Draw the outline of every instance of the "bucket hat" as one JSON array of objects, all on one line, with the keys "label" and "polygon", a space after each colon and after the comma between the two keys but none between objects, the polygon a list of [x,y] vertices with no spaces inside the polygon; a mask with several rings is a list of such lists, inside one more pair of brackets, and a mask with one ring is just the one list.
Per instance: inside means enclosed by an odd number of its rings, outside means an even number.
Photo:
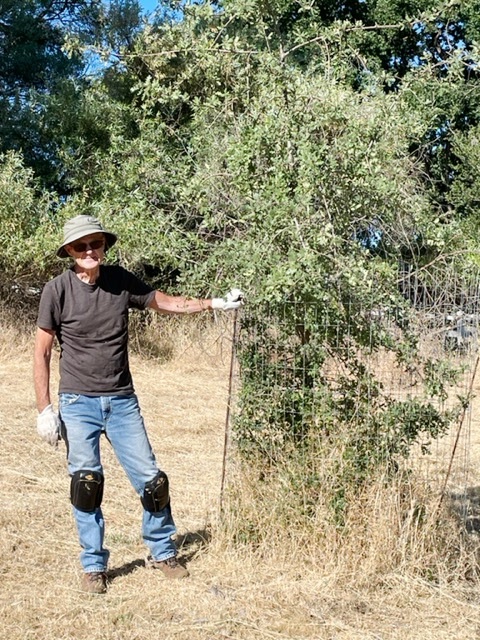
[{"label": "bucket hat", "polygon": [[65,222],[63,230],[64,235],[63,242],[56,254],[58,257],[65,258],[69,256],[64,247],[83,237],[95,233],[103,233],[105,237],[105,250],[114,245],[118,237],[114,234],[105,230],[99,220],[92,216],[88,215],[79,215]]}]

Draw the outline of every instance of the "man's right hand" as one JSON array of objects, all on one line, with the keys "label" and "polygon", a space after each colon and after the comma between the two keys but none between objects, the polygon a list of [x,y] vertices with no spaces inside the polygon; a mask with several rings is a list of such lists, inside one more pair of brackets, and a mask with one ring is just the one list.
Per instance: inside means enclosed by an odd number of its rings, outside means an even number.
[{"label": "man's right hand", "polygon": [[51,445],[56,446],[60,437],[60,419],[50,403],[37,417],[37,431],[41,438]]}]

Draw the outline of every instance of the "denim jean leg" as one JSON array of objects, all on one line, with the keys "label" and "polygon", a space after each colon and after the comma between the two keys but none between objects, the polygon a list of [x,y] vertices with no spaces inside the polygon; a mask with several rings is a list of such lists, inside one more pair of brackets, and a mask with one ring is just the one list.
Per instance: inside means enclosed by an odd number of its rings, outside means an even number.
[{"label": "denim jean leg", "polygon": [[162,561],[175,556],[177,552],[175,544],[171,538],[176,532],[176,528],[172,516],[170,504],[161,511],[154,513],[144,510],[143,515],[143,538],[145,543],[149,549],[152,559],[156,561]]},{"label": "denim jean leg", "polygon": [[[102,400],[110,405],[106,427],[106,433],[118,459],[125,471],[134,489],[139,497],[143,495],[145,484],[154,478],[158,472],[158,468],[154,454],[148,438],[136,395],[126,396],[117,396]],[[176,531],[171,511],[170,504],[164,509],[156,514],[144,510],[142,522],[142,531],[143,539],[150,551],[151,556],[156,560],[163,560],[176,555],[176,548],[172,538]]]},{"label": "denim jean leg", "polygon": [[101,507],[92,512],[87,512],[81,511],[73,507],[73,511],[77,527],[80,543],[83,550],[80,555],[80,561],[85,572],[102,572],[107,569],[109,556],[109,552],[103,545],[105,530],[105,525]]},{"label": "denim jean leg", "polygon": [[[75,394],[60,394],[59,399],[60,414],[64,425],[63,429],[66,440],[68,468],[69,474],[73,475],[76,471],[85,470],[96,471],[103,474],[100,456],[100,438],[103,427],[103,418],[99,398],[92,397]],[[101,507],[89,512],[81,511],[72,505],[72,510],[75,520],[81,547],[80,561],[85,572],[105,571],[108,563],[109,553],[104,547],[105,525]]]}]

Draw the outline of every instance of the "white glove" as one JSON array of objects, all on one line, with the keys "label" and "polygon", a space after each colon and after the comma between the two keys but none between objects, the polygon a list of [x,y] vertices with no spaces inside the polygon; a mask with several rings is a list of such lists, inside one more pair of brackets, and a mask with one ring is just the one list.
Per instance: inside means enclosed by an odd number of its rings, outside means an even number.
[{"label": "white glove", "polygon": [[37,416],[37,431],[41,438],[51,445],[56,447],[60,436],[60,420],[57,414],[54,410],[52,404],[50,404]]},{"label": "white glove", "polygon": [[226,311],[235,310],[243,305],[243,294],[241,290],[234,288],[223,298],[212,298],[212,308],[215,310],[221,310]]}]

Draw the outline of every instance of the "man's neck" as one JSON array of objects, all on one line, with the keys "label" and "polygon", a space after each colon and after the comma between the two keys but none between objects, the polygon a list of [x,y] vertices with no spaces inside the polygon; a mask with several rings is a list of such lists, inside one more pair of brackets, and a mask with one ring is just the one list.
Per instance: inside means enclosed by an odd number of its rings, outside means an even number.
[{"label": "man's neck", "polygon": [[90,284],[94,284],[97,280],[100,274],[100,265],[94,269],[90,270],[81,269],[76,266],[74,269],[76,276],[83,282]]}]

